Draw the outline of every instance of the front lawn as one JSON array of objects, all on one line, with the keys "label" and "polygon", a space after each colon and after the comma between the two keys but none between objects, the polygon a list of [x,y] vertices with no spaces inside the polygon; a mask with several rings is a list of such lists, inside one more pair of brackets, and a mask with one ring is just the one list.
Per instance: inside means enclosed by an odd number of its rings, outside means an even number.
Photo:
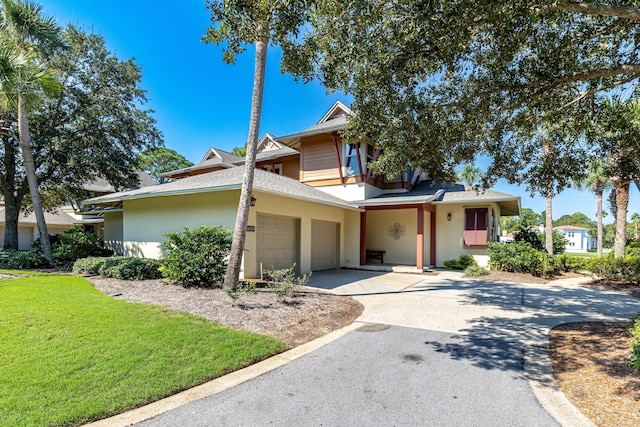
[{"label": "front lawn", "polygon": [[114,299],[99,292],[84,278],[64,275],[45,275],[0,281],[0,419],[3,425],[75,425],[110,416],[161,398],[261,360],[286,349],[286,344],[269,337],[223,328],[202,318],[150,305],[128,303]]}]

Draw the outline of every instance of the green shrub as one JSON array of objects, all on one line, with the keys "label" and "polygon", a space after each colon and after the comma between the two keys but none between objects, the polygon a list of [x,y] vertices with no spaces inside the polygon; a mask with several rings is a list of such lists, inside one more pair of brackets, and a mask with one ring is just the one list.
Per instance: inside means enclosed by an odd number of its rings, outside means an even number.
[{"label": "green shrub", "polygon": [[[51,242],[52,261],[55,266],[67,269],[77,260],[91,256],[100,257],[104,257],[112,255],[113,251],[104,247],[104,241],[94,234],[78,226],[74,226],[60,234],[50,236]],[[36,250],[40,250],[40,242],[38,238],[32,245]]]},{"label": "green shrub", "polygon": [[460,256],[457,260],[453,260],[445,261],[444,264],[445,269],[452,270],[464,270],[468,267],[473,265],[477,265],[475,259],[470,255],[465,255]]},{"label": "green shrub", "polygon": [[640,258],[632,257],[619,258],[605,257],[592,259],[590,270],[597,276],[605,280],[621,280],[630,282],[640,284]]},{"label": "green shrub", "polygon": [[[535,249],[542,252],[546,252],[546,234],[526,227],[521,227],[514,234],[514,242],[525,242]],[[563,234],[554,230],[552,234],[553,254],[557,255],[565,252],[567,241]]]},{"label": "green shrub", "polygon": [[631,345],[632,354],[629,361],[630,365],[640,371],[640,313],[638,313],[631,318],[630,327],[630,332],[632,336]]},{"label": "green shrub", "polygon": [[490,271],[484,267],[483,267],[476,265],[469,265],[463,272],[464,276],[477,277],[490,274]]},{"label": "green shrub", "polygon": [[528,273],[536,276],[549,277],[554,273],[553,257],[546,253],[535,249],[526,242],[503,243],[491,242],[488,245],[488,253],[490,257],[490,266],[495,269],[509,272]]},{"label": "green shrub", "polygon": [[42,254],[36,251],[22,251],[0,250],[0,268],[5,269],[27,269],[44,268],[49,267],[49,264]]},{"label": "green shrub", "polygon": [[593,258],[578,257],[565,254],[555,256],[554,260],[554,264],[555,268],[559,271],[568,272],[575,272],[587,270],[591,271],[591,267]]},{"label": "green shrub", "polygon": [[255,281],[240,281],[236,289],[235,290],[227,289],[227,294],[233,299],[234,303],[244,295],[253,294],[257,292],[257,285]]},{"label": "green shrub", "polygon": [[159,268],[160,264],[158,260],[132,257],[116,256],[112,257],[90,257],[77,260],[73,266],[73,272],[77,274],[85,274],[92,275],[99,274],[108,277],[126,280],[134,280],[157,279],[162,277]]},{"label": "green shrub", "polygon": [[295,262],[290,268],[284,269],[273,269],[266,272],[265,276],[269,281],[268,285],[280,299],[287,297],[293,297],[301,286],[305,286],[312,274],[297,277],[294,270],[296,265]]},{"label": "green shrub", "polygon": [[184,231],[164,234],[167,238],[160,247],[167,253],[160,261],[160,270],[165,277],[186,287],[196,286],[211,287],[219,287],[223,280],[227,267],[229,253],[231,246],[232,233],[228,230],[221,226],[214,227],[202,226],[193,230],[184,226]]}]

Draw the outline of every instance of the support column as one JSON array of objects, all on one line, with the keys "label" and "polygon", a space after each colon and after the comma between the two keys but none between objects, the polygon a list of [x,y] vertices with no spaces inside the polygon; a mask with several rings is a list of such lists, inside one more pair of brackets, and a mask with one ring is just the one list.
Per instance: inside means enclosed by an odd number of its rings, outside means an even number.
[{"label": "support column", "polygon": [[430,212],[430,264],[435,267],[436,264],[436,214],[435,209]]},{"label": "support column", "polygon": [[424,211],[422,205],[417,208],[417,243],[416,268],[422,270],[424,267]]},{"label": "support column", "polygon": [[360,212],[360,265],[366,265],[366,260],[367,262],[366,255],[366,211]]}]

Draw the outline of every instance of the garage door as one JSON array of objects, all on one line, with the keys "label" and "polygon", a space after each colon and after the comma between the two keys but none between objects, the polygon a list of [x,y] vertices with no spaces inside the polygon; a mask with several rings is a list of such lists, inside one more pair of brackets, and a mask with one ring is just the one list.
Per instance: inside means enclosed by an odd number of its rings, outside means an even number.
[{"label": "garage door", "polygon": [[314,271],[338,268],[338,260],[339,224],[332,222],[312,220],[311,225],[312,230],[311,253],[311,270]]},{"label": "garage door", "polygon": [[295,218],[279,216],[259,215],[258,213],[256,234],[257,242],[256,248],[257,252],[258,271],[260,271],[260,262],[264,271],[274,269],[289,268],[295,263],[297,272],[299,268],[298,251],[299,241],[299,220]]}]

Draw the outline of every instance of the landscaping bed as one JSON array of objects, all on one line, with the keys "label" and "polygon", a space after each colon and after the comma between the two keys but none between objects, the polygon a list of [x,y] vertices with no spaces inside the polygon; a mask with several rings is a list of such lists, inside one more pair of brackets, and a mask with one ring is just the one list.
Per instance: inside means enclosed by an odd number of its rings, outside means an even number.
[{"label": "landscaping bed", "polygon": [[256,293],[242,295],[235,303],[222,289],[188,288],[158,280],[128,281],[97,276],[88,278],[97,289],[108,295],[118,295],[114,298],[132,302],[152,303],[202,316],[223,326],[235,329],[254,332],[274,337],[294,347],[351,324],[363,311],[363,305],[351,298],[304,288],[293,298],[278,298],[273,291],[259,288]]}]

